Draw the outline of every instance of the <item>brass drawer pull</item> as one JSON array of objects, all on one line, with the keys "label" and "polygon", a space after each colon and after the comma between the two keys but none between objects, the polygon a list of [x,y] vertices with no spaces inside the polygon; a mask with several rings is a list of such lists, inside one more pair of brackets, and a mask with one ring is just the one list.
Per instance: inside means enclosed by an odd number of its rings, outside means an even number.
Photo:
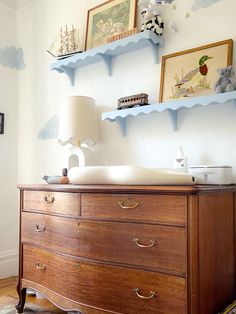
[{"label": "brass drawer pull", "polygon": [[132,241],[136,243],[136,245],[142,248],[148,248],[153,247],[156,243],[156,241],[154,240],[150,240],[150,244],[148,245],[141,244],[139,243],[139,239],[138,238],[134,238]]},{"label": "brass drawer pull", "polygon": [[119,206],[124,209],[133,209],[137,208],[140,204],[140,202],[139,201],[135,201],[131,200],[127,199],[129,200],[122,201],[118,201]]},{"label": "brass drawer pull", "polygon": [[46,265],[45,264],[37,263],[36,265],[36,269],[43,271],[46,270]]},{"label": "brass drawer pull", "polygon": [[44,198],[44,202],[48,204],[50,204],[54,202],[55,200],[54,196],[53,196],[49,194],[50,195],[45,195]]},{"label": "brass drawer pull", "polygon": [[38,225],[37,223],[35,226],[37,232],[44,232],[46,230],[46,226],[45,225],[40,227],[39,223]]},{"label": "brass drawer pull", "polygon": [[140,288],[133,288],[132,290],[139,298],[144,299],[151,299],[157,296],[156,292],[154,291],[150,291],[150,296],[144,296],[140,294],[139,289]]}]

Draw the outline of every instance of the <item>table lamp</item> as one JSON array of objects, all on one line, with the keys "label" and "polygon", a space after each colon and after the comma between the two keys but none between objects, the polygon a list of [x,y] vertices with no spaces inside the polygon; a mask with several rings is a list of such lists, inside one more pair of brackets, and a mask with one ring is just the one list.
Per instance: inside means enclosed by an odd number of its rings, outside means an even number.
[{"label": "table lamp", "polygon": [[81,147],[85,147],[90,148],[95,145],[98,139],[98,129],[96,113],[95,106],[95,102],[93,98],[85,96],[70,96],[65,98],[62,104],[61,108],[59,128],[59,134],[58,141],[61,145],[65,145],[70,144],[70,148],[68,149],[67,162],[65,166],[69,169],[75,166],[85,166],[85,161],[84,154]]}]

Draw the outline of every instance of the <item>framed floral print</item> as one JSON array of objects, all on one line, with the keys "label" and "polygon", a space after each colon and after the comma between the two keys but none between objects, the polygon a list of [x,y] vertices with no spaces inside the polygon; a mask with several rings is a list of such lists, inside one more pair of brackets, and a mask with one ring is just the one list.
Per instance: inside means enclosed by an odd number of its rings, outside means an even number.
[{"label": "framed floral print", "polygon": [[87,22],[86,38],[85,43],[85,50],[91,49],[107,43],[107,39],[112,36],[132,29],[135,27],[136,19],[136,14],[137,0],[110,0],[93,8],[88,11]]}]

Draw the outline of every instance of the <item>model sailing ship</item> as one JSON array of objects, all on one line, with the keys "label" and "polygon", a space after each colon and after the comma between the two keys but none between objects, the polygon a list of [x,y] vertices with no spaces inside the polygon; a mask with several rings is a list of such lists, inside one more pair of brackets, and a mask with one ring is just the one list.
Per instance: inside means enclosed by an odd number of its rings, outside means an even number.
[{"label": "model sailing ship", "polygon": [[82,51],[80,44],[79,35],[79,33],[77,29],[72,25],[72,27],[70,31],[66,24],[66,27],[64,31],[62,27],[59,34],[59,35],[52,44],[49,50],[47,50],[52,56],[58,58],[56,59],[61,59],[66,58],[76,53],[81,53]]}]

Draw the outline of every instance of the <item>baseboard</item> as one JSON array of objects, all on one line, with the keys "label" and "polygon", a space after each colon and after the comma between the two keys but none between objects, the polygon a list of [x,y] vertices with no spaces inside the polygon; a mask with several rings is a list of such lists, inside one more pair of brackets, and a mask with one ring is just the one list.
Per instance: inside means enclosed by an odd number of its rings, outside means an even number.
[{"label": "baseboard", "polygon": [[11,251],[0,252],[0,279],[7,278],[12,276],[16,276],[18,272],[18,251],[14,250],[9,250]]},{"label": "baseboard", "polygon": [[2,286],[4,286],[14,283],[12,284],[16,284],[18,281],[18,276],[10,276],[12,277],[3,278],[5,279],[0,279],[0,290]]}]

